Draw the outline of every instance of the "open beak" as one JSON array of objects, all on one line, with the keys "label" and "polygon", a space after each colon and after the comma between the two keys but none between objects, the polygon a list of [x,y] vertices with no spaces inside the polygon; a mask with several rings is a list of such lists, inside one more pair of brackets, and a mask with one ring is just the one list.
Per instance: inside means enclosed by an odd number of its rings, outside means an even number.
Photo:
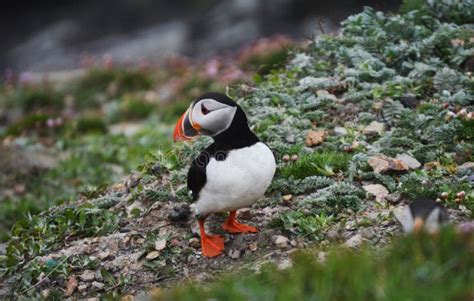
[{"label": "open beak", "polygon": [[418,233],[423,229],[424,223],[423,219],[420,217],[416,217],[414,223],[414,227],[413,229],[414,233]]},{"label": "open beak", "polygon": [[190,140],[199,134],[198,130],[194,127],[189,116],[192,105],[179,119],[175,127],[173,137],[175,142],[179,141]]}]

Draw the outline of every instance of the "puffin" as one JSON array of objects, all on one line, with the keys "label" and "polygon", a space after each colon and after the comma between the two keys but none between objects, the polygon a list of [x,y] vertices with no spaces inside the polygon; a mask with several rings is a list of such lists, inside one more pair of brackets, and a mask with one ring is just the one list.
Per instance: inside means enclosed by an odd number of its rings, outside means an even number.
[{"label": "puffin", "polygon": [[255,227],[240,223],[236,218],[238,209],[250,206],[264,195],[273,178],[276,168],[276,163],[273,153],[267,145],[259,140],[249,127],[246,115],[242,108],[226,95],[215,92],[208,92],[195,99],[184,114],[179,119],[175,127],[173,135],[174,141],[191,140],[199,135],[210,136],[214,141],[193,160],[187,175],[187,186],[190,191],[195,207],[195,213],[200,229],[202,254],[207,257],[214,257],[220,255],[224,249],[224,241],[222,236],[209,234],[205,232],[205,220],[210,214],[218,212],[230,212],[222,227],[227,233],[254,233],[259,232]]},{"label": "puffin", "polygon": [[449,221],[448,213],[445,207],[435,201],[427,199],[419,199],[404,207],[401,212],[395,213],[395,216],[402,226],[404,233],[419,233],[422,229],[432,234],[437,233],[442,225]]}]

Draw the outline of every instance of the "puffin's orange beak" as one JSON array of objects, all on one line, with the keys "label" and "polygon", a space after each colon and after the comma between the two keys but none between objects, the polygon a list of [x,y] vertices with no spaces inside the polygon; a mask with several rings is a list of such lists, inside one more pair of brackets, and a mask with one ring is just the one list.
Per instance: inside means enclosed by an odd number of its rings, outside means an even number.
[{"label": "puffin's orange beak", "polygon": [[188,109],[179,119],[175,127],[173,137],[175,142],[179,141],[190,140],[194,137],[198,135],[200,133],[195,128],[191,122],[189,116],[190,109]]}]

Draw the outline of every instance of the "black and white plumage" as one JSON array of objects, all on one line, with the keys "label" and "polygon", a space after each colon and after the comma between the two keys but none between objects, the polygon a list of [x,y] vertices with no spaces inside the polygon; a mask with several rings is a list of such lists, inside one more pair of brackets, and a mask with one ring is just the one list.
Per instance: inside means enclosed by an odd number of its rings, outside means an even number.
[{"label": "black and white plumage", "polygon": [[[233,233],[242,232],[254,232],[255,228],[240,224],[235,219],[235,211],[240,208],[250,206],[263,195],[270,184],[276,169],[275,159],[270,149],[256,137],[249,127],[245,113],[238,105],[225,95],[218,93],[206,93],[194,101],[175,127],[174,140],[184,140],[200,134],[212,136],[214,142],[202,152],[193,162],[189,170],[187,181],[195,203],[197,217],[202,221],[211,213],[227,211],[231,212],[230,217],[224,226],[225,230]],[[208,249],[203,241],[203,254]],[[217,252],[207,252],[209,256],[215,256]]]},{"label": "black and white plumage", "polygon": [[440,204],[432,200],[420,199],[422,200],[417,200],[402,208],[399,212],[395,212],[395,216],[402,226],[404,233],[418,232],[424,229],[430,233],[436,233],[443,224],[449,222],[448,211]]}]

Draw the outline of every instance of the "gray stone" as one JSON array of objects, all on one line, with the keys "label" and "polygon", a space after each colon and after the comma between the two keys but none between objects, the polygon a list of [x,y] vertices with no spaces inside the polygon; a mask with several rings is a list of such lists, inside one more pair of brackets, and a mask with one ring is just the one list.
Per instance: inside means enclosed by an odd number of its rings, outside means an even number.
[{"label": "gray stone", "polygon": [[94,280],[95,278],[95,273],[93,271],[89,270],[85,270],[79,277],[82,281],[89,282]]},{"label": "gray stone", "polygon": [[334,130],[334,134],[337,136],[344,136],[348,134],[347,128],[346,130],[344,127],[335,127]]},{"label": "gray stone", "polygon": [[362,243],[364,239],[363,238],[361,234],[357,234],[348,239],[345,243],[346,246],[351,248],[355,248],[359,247]]},{"label": "gray stone", "polygon": [[382,123],[376,121],[372,121],[364,130],[363,133],[367,135],[376,135],[374,134],[380,135],[384,132],[385,128],[385,125]]},{"label": "gray stone", "polygon": [[94,281],[93,283],[92,281],[92,286],[98,289],[103,289],[105,285],[105,284],[100,282]]},{"label": "gray stone", "polygon": [[274,235],[272,239],[275,245],[279,248],[286,248],[288,246],[289,240],[287,237],[280,235]]},{"label": "gray stone", "polygon": [[458,172],[463,172],[467,170],[471,170],[474,171],[474,162],[467,162],[463,163],[464,164],[458,166],[457,169]]},{"label": "gray stone", "polygon": [[410,169],[416,169],[420,167],[421,167],[421,163],[418,160],[411,156],[405,153],[403,154],[397,154],[396,159],[403,161]]}]

